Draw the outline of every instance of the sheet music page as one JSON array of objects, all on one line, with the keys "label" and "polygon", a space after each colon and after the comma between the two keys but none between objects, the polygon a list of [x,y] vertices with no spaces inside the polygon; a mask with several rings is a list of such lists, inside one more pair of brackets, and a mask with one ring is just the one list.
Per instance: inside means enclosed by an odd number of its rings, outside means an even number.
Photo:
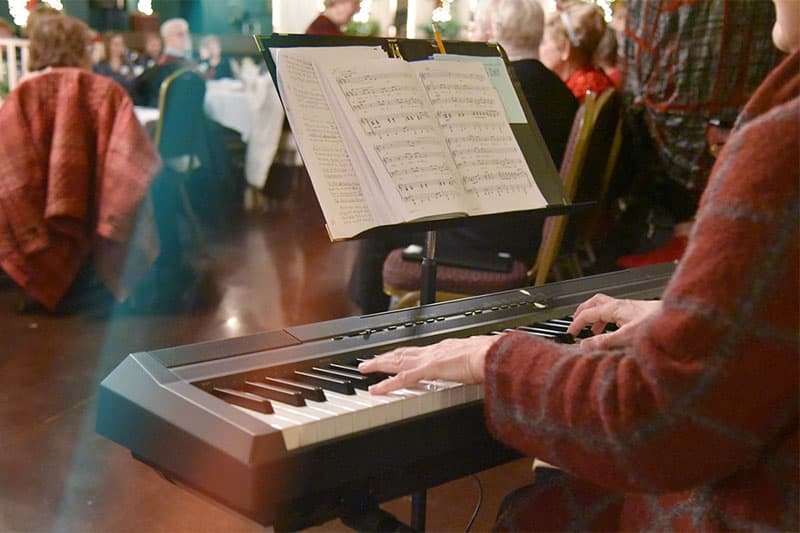
[{"label": "sheet music page", "polygon": [[417,71],[424,86],[462,180],[465,191],[479,207],[469,214],[484,214],[546,207],[546,202],[537,185],[506,119],[504,108],[481,63],[440,61],[420,61],[408,64]]},{"label": "sheet music page", "polygon": [[284,100],[287,116],[325,217],[329,234],[332,240],[347,238],[377,225],[390,223],[385,206],[375,200],[368,202],[359,176],[350,159],[331,110],[322,91],[322,87],[313,66],[313,61],[331,58],[347,58],[362,62],[369,58],[387,57],[380,48],[360,47],[300,48],[271,49],[276,64],[279,89]]},{"label": "sheet music page", "polygon": [[331,100],[331,108],[340,110],[339,120],[346,146],[351,152],[351,159],[368,161],[389,203],[399,209],[404,221],[447,214],[467,213],[475,209],[466,196],[456,168],[442,136],[441,130],[418,78],[407,62],[399,59],[385,59],[370,61],[315,61],[315,66]]}]

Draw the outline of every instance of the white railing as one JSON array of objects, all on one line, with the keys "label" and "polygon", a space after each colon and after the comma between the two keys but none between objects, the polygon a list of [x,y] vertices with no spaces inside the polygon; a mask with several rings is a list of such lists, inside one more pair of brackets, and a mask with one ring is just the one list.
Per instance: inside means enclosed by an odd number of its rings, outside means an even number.
[{"label": "white railing", "polygon": [[0,83],[7,85],[9,91],[13,90],[18,84],[21,77],[29,71],[29,41],[26,39],[12,38],[0,38]]}]

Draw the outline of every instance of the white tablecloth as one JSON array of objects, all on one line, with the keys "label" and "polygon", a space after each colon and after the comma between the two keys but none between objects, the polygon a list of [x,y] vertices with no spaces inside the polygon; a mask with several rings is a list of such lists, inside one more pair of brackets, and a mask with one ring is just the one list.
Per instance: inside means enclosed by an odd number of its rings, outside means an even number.
[{"label": "white tablecloth", "polygon": [[284,114],[283,109],[269,74],[245,81],[235,80],[208,80],[204,108],[208,117],[217,122],[240,133],[247,146],[245,161],[245,175],[248,183],[257,188],[264,188],[270,165],[275,158],[281,137]]},{"label": "white tablecloth", "polygon": [[[249,184],[260,189],[264,187],[269,169],[275,157],[281,140],[284,112],[273,83],[268,74],[244,81],[228,79],[220,80],[209,80],[206,85],[206,93],[204,103],[204,110],[207,116],[216,122],[241,134],[243,140],[247,145],[245,159],[245,176]],[[159,119],[159,109],[136,106],[134,111],[142,125]]]}]

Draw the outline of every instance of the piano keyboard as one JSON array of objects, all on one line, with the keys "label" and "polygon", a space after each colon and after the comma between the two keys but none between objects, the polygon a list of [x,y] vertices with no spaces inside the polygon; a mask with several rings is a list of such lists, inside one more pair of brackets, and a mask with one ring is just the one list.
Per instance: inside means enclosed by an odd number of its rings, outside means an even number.
[{"label": "piano keyboard", "polygon": [[[263,378],[248,378],[235,388],[213,387],[211,393],[257,420],[281,432],[286,449],[291,450],[367,430],[482,399],[484,390],[480,384],[465,384],[444,380],[424,380],[413,386],[394,391],[386,395],[372,395],[367,390],[368,386],[387,378],[388,374],[361,374],[356,367],[371,355],[296,371],[284,377],[269,376],[266,372]],[[535,322],[531,324],[490,332],[497,335],[513,329],[535,336],[550,339],[555,342],[574,343],[573,337],[566,333],[573,317]],[[591,334],[588,327],[578,337],[583,338]]]},{"label": "piano keyboard", "polygon": [[101,382],[98,395],[97,432],[128,448],[134,457],[156,468],[166,477],[276,530],[296,530],[319,524],[346,513],[343,502],[371,499],[380,503],[508,462],[520,456],[491,437],[483,420],[482,387],[438,380],[425,382],[385,396],[372,396],[364,389],[381,376],[363,376],[357,373],[357,362],[400,346],[431,344],[447,338],[494,334],[513,329],[565,343],[574,340],[565,335],[570,315],[579,304],[597,292],[624,298],[658,298],[672,273],[673,265],[659,265],[361,317],[350,317],[247,336],[130,354]]}]

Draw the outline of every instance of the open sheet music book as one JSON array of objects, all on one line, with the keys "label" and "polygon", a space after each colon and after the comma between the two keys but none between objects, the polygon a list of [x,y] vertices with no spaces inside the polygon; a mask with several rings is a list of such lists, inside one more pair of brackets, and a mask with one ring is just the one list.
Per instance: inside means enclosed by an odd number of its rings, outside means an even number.
[{"label": "open sheet music book", "polygon": [[425,60],[412,62],[390,58],[379,47],[326,47],[273,49],[278,84],[288,119],[326,219],[331,240],[347,239],[374,227],[428,219],[447,218],[542,208],[547,206],[508,124],[503,106],[482,65],[475,62]]}]

